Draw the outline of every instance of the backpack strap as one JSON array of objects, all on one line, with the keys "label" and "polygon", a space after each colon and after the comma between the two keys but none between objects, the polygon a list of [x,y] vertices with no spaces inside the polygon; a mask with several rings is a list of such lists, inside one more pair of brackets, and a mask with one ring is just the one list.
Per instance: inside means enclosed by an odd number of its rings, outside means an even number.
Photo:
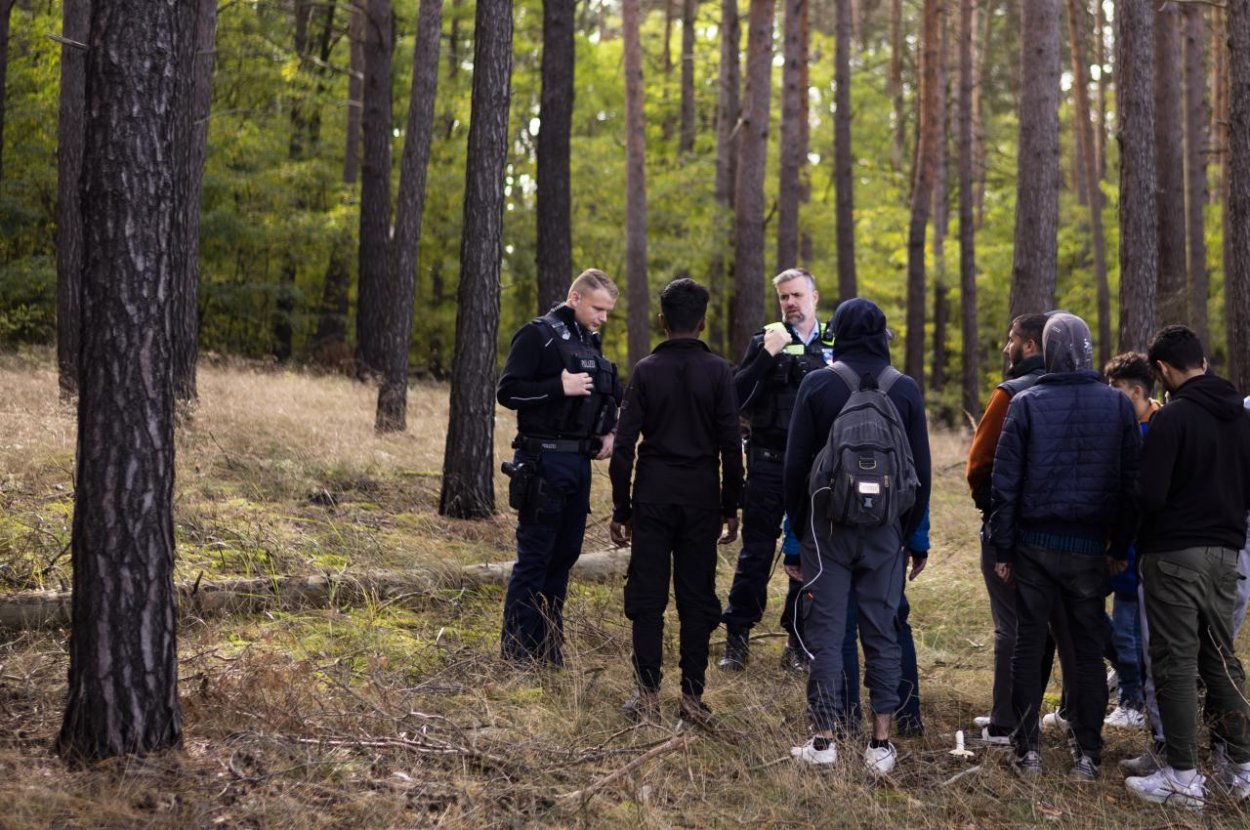
[{"label": "backpack strap", "polygon": [[902,373],[892,366],[887,365],[879,375],[877,379],[879,388],[882,393],[887,395],[894,384],[903,377]]},{"label": "backpack strap", "polygon": [[859,376],[845,363],[841,361],[835,361],[830,367],[846,384],[852,394],[860,389],[861,381]]},{"label": "backpack strap", "polygon": [[[830,366],[846,384],[852,393],[861,389],[861,378],[845,363],[841,361],[836,361]],[[878,389],[883,394],[887,394],[895,383],[903,377],[902,373],[892,366],[886,365],[877,377]]]}]

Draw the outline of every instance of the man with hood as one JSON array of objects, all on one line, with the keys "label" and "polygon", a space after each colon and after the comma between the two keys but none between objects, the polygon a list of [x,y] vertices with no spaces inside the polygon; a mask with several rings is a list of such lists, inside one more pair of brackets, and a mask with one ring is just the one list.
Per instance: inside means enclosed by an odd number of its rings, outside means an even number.
[{"label": "man with hood", "polygon": [[1194,332],[1184,326],[1168,326],[1155,335],[1147,358],[1171,399],[1153,418],[1143,452],[1139,500],[1143,518],[1137,541],[1143,600],[1150,633],[1149,654],[1166,745],[1167,766],[1149,775],[1126,779],[1128,790],[1144,800],[1201,809],[1205,800],[1205,778],[1196,770],[1197,677],[1205,683],[1205,716],[1214,740],[1226,748],[1217,760],[1217,777],[1238,801],[1250,798],[1250,714],[1243,668],[1233,649],[1233,622],[1238,580],[1237,553],[1246,543],[1246,514],[1250,506],[1250,421],[1232,384],[1204,370],[1203,344]]},{"label": "man with hood", "polygon": [[1101,759],[1101,733],[1108,694],[1103,669],[1105,638],[1105,588],[1109,569],[1122,572],[1133,532],[1132,491],[1140,461],[1141,435],[1131,403],[1120,392],[1106,385],[1092,367],[1092,345],[1088,326],[1079,317],[1059,311],[1051,315],[1042,333],[1042,349],[1047,373],[1011,401],[996,451],[992,472],[990,538],[996,553],[996,573],[1005,583],[1014,585],[1017,631],[1012,666],[1012,702],[1018,725],[1014,738],[1017,771],[1031,777],[1041,772],[1039,713],[1043,695],[1042,658],[1052,613],[1062,612],[1070,638],[1074,672],[1066,681],[1067,712],[1074,738],[1074,779],[1095,779]]},{"label": "man with hood", "polygon": [[[918,481],[914,504],[899,523],[830,533],[830,526],[812,520],[813,510],[809,502],[809,477],[816,455],[824,448],[832,426],[853,392],[837,371],[825,369],[808,374],[801,384],[791,420],[784,464],[785,508],[802,542],[799,562],[787,555],[787,566],[800,566],[802,581],[802,645],[811,657],[807,694],[813,737],[806,744],[792,748],[792,755],[803,764],[828,765],[837,761],[832,739],[844,704],[841,700],[842,654],[849,595],[854,591],[866,664],[865,678],[873,711],[872,738],[863,758],[871,774],[884,775],[893,770],[898,754],[889,739],[893,716],[899,707],[901,649],[895,627],[906,569],[905,541],[913,534],[928,509],[931,480],[931,462],[923,400],[917,383],[904,375],[890,386],[886,395],[896,410],[909,444]],[[860,378],[878,379],[890,364],[889,334],[883,312],[871,301],[858,298],[841,303],[831,321],[834,361],[844,363]],[[923,569],[926,559],[917,551],[912,553],[912,579]]]}]

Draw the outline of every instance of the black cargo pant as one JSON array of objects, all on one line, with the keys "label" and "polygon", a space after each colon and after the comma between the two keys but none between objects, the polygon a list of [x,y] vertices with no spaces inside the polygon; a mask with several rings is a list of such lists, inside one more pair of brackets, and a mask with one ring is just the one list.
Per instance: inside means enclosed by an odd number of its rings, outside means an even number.
[{"label": "black cargo pant", "polygon": [[683,694],[701,695],[704,688],[710,636],[720,622],[721,608],[715,591],[716,544],[722,523],[720,510],[670,505],[635,503],[633,509],[631,554],[624,593],[625,616],[631,620],[634,652],[632,660],[638,683],[643,690],[654,691],[660,688],[664,613],[668,601],[670,574],[672,578],[680,627],[680,663]]}]

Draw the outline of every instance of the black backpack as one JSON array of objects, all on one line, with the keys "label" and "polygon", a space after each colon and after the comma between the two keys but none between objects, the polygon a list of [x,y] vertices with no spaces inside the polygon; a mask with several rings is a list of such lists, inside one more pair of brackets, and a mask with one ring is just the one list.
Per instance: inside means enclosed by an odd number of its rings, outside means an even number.
[{"label": "black backpack", "polygon": [[846,364],[838,360],[830,367],[848,386],[852,394],[832,424],[825,447],[818,453],[809,476],[809,491],[814,503],[825,503],[824,518],[833,524],[856,527],[879,527],[898,522],[914,505],[919,482],[909,442],[898,411],[887,393],[903,374],[887,365],[873,384],[865,382]]}]

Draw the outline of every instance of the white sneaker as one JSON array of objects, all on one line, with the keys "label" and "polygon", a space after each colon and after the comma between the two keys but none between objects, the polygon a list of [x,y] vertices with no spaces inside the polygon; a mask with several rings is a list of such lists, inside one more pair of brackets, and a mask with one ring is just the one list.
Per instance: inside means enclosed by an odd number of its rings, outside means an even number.
[{"label": "white sneaker", "polygon": [[974,725],[979,728],[984,728],[990,726],[992,722],[991,717],[987,715],[988,716],[978,716],[973,718]]},{"label": "white sneaker", "polygon": [[981,738],[984,743],[990,746],[1010,747],[1012,744],[1010,735],[991,735],[989,727],[982,727]]},{"label": "white sneaker", "polygon": [[1130,777],[1125,780],[1126,787],[1131,793],[1148,802],[1180,807],[1200,812],[1205,804],[1204,776],[1197,775],[1190,784],[1186,785],[1177,780],[1174,771],[1169,765],[1147,777]]},{"label": "white sneaker", "polygon": [[[791,748],[791,755],[798,762],[814,766],[824,766],[836,763],[837,757],[836,748],[832,740],[819,737],[813,737],[805,744]],[[823,744],[823,748],[818,748],[818,743]]]},{"label": "white sneaker", "polygon": [[1123,706],[1118,706],[1113,712],[1105,718],[1104,725],[1109,727],[1125,729],[1143,729],[1146,724],[1144,714],[1139,710]]},{"label": "white sneaker", "polygon": [[886,776],[895,769],[897,758],[897,751],[893,744],[887,742],[886,747],[872,747],[871,745],[865,750],[864,761],[869,772],[877,776]]},{"label": "white sneaker", "polygon": [[1042,729],[1058,729],[1062,731],[1070,731],[1070,721],[1062,716],[1058,711],[1045,714],[1041,720]]},{"label": "white sneaker", "polygon": [[1119,685],[1119,680],[1117,671],[1113,668],[1108,670],[1106,677],[1106,681],[1109,694],[1113,694],[1118,691]]}]

